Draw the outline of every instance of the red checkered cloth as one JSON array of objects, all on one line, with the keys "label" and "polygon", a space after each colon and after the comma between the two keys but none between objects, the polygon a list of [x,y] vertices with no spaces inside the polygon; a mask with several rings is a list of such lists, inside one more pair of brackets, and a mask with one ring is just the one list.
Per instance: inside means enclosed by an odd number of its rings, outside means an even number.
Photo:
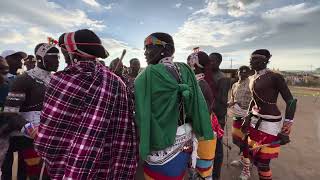
[{"label": "red checkered cloth", "polygon": [[221,127],[218,122],[217,116],[215,114],[211,114],[211,121],[212,129],[215,130],[213,131],[217,133],[218,138],[222,138],[224,134],[224,131]]},{"label": "red checkered cloth", "polygon": [[92,62],[81,62],[68,67],[63,71],[55,74],[52,78],[46,92],[44,104],[41,116],[41,122],[38,131],[38,135],[35,140],[35,148],[45,161],[48,172],[52,179],[133,179],[136,171],[138,159],[138,145],[136,128],[133,117],[133,104],[128,99],[128,94],[125,85],[121,79],[113,74],[106,68],[98,63]]}]

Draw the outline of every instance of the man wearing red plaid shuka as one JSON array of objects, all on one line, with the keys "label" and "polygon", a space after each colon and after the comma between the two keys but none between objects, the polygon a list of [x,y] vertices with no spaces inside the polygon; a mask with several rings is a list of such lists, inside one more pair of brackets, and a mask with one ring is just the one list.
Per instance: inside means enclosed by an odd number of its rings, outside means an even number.
[{"label": "man wearing red plaid shuka", "polygon": [[128,100],[128,94],[126,86],[120,78],[114,74],[99,62],[97,58],[105,58],[109,55],[102,45],[98,36],[90,30],[85,29],[63,34],[59,39],[59,44],[62,50],[63,54],[69,56],[67,59],[72,62],[63,70],[54,74],[47,89],[45,100],[41,116],[41,120],[35,144],[36,149],[45,161],[47,167],[48,173],[52,179],[133,179],[136,171],[138,159],[137,134],[133,117],[133,107],[132,101]]}]

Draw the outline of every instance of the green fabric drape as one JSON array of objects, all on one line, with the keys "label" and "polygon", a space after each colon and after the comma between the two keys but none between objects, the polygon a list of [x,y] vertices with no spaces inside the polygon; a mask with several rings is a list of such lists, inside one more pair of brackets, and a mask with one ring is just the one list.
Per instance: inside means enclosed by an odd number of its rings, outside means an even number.
[{"label": "green fabric drape", "polygon": [[174,63],[179,67],[182,78],[182,82],[179,84],[167,70],[164,64],[150,65],[139,75],[135,81],[135,97],[136,121],[139,129],[140,143],[140,155],[144,160],[151,151],[162,150],[172,145],[175,139],[179,116],[179,96],[181,92],[183,98],[185,107],[186,117],[191,120],[193,130],[199,139],[210,140],[214,138],[214,135],[211,126],[210,117],[204,97],[198,85],[193,71],[185,63]]}]

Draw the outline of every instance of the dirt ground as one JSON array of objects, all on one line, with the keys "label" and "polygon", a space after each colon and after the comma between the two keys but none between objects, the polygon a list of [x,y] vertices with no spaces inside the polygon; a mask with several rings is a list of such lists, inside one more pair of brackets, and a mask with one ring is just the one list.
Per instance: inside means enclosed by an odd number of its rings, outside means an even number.
[{"label": "dirt ground", "polygon": [[[291,135],[291,143],[282,147],[279,158],[272,161],[271,166],[273,173],[273,180],[316,180],[320,179],[320,97],[318,97],[320,90],[305,90],[300,88],[296,89],[292,88],[293,92],[298,99],[298,103],[294,126],[293,127]],[[231,162],[231,161],[238,158],[238,148],[232,144],[231,135],[231,120],[228,120],[228,141],[232,148],[228,153],[224,147],[224,162],[221,180],[237,180],[241,170],[227,165]],[[254,180],[260,179],[258,177],[256,168],[254,167],[252,171],[252,175],[251,179]],[[137,174],[137,180],[143,180],[143,175],[142,170],[140,167]],[[284,102],[279,99],[279,106],[284,113]],[[224,142],[227,143],[227,138],[224,138]],[[227,154],[230,156],[227,158]]]}]

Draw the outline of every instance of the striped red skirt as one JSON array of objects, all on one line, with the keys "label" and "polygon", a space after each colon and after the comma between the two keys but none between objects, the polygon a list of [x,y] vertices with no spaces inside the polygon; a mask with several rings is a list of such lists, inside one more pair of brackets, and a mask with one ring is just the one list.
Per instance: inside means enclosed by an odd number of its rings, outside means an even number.
[{"label": "striped red skirt", "polygon": [[[276,136],[268,134],[264,132],[258,130],[252,127],[250,127],[249,130],[249,134],[248,143],[250,148],[254,148],[261,145],[266,144],[270,144],[274,142],[279,141],[279,138]],[[273,145],[272,145],[264,147],[249,151],[249,153],[253,159],[270,159],[277,158],[279,154],[280,150],[280,144],[275,144]]]}]

